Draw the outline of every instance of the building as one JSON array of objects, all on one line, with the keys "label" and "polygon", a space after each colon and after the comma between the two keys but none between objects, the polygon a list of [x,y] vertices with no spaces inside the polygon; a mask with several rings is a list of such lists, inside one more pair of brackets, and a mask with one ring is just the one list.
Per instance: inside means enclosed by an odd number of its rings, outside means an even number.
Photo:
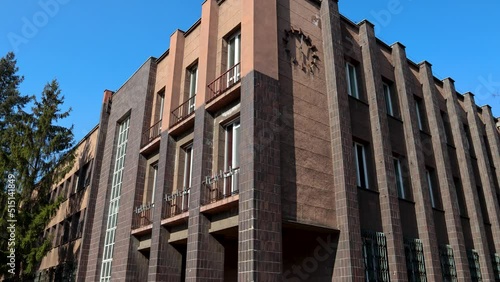
[{"label": "building", "polygon": [[427,62],[416,63],[408,60],[401,42],[388,45],[375,37],[373,25],[366,20],[356,24],[339,14],[337,1],[293,0],[206,0],[202,6],[202,18],[186,31],[177,30],[171,36],[169,49],[158,58],[149,58],[118,91],[105,91],[87,208],[77,273],[77,281],[435,281],[500,281],[500,137],[496,119],[488,106],[476,106],[473,93],[458,93],[451,78],[441,80],[433,76],[431,64]]},{"label": "building", "polygon": [[41,262],[35,281],[73,281],[76,276],[76,271],[80,261],[79,257],[81,252],[82,244],[82,236],[87,208],[89,204],[88,200],[90,180],[96,154],[96,146],[98,127],[94,127],[75,147],[75,160],[73,166],[59,182],[54,185],[49,197],[54,201],[60,197],[64,200],[60,206],[56,214],[49,223],[46,228],[44,236],[52,238],[52,243],[53,247]]}]

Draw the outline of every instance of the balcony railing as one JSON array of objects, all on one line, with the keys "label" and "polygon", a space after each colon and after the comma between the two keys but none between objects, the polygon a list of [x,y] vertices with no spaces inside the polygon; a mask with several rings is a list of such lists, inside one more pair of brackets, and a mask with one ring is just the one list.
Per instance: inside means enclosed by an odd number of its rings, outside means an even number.
[{"label": "balcony railing", "polygon": [[208,85],[209,91],[207,96],[207,101],[209,101],[224,93],[234,85],[240,81],[240,63],[233,66],[212,82]]},{"label": "balcony railing", "polygon": [[166,202],[163,213],[162,212],[163,218],[169,218],[180,214],[185,212],[189,210],[190,188],[186,188],[183,190],[177,192],[173,194],[165,195],[164,199]]},{"label": "balcony railing", "polygon": [[153,210],[154,204],[152,203],[147,203],[139,206],[134,209],[133,220],[132,225],[132,229],[134,229],[146,226],[151,224],[153,220]]},{"label": "balcony railing", "polygon": [[161,135],[161,124],[162,120],[160,120],[157,122],[147,130],[143,133],[142,140],[142,146],[144,146],[148,144],[156,138]]},{"label": "balcony railing", "polygon": [[194,113],[195,107],[195,101],[196,95],[194,95],[183,103],[178,107],[171,112],[171,115],[170,126],[172,126],[180,122],[188,117],[193,113]]},{"label": "balcony railing", "polygon": [[234,195],[239,194],[239,174],[240,168],[232,168],[230,167],[228,171],[223,172],[221,171],[217,174],[213,176],[206,178],[203,184],[208,190],[208,194],[207,203],[212,203]]}]

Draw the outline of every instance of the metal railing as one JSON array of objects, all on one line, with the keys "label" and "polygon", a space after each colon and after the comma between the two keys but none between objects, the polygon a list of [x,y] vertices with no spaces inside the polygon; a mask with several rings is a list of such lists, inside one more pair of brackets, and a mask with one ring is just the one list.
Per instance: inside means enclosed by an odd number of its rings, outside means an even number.
[{"label": "metal railing", "polygon": [[156,138],[161,135],[161,124],[162,120],[160,120],[153,125],[147,130],[143,133],[141,145],[144,146],[148,144]]},{"label": "metal railing", "polygon": [[196,95],[194,95],[179,106],[171,112],[171,115],[170,126],[172,126],[180,122],[188,117],[193,113],[194,113],[195,107],[195,103]]},{"label": "metal railing", "polygon": [[134,209],[133,219],[132,224],[132,229],[140,228],[141,227],[146,226],[152,223],[153,219],[153,212],[154,204],[152,203],[147,203],[139,206]]},{"label": "metal railing", "polygon": [[228,171],[223,172],[221,171],[217,174],[213,176],[206,178],[203,184],[208,190],[207,197],[205,203],[212,203],[223,199],[239,193],[239,173],[240,167],[234,168],[229,167]]},{"label": "metal railing", "polygon": [[165,195],[164,199],[166,202],[164,206],[164,210],[162,212],[162,218],[169,218],[180,214],[185,212],[189,210],[190,188],[183,188],[185,189],[172,194]]},{"label": "metal railing", "polygon": [[227,91],[227,90],[240,81],[241,77],[240,76],[240,63],[234,65],[208,85],[209,90],[207,97],[207,102],[213,99]]}]

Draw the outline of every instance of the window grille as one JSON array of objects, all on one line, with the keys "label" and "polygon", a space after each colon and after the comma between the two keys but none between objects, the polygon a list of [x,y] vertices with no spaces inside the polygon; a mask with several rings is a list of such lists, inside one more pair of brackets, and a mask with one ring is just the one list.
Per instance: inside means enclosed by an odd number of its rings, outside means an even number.
[{"label": "window grille", "polygon": [[456,267],[454,259],[454,255],[452,247],[449,245],[440,245],[439,248],[440,261],[442,272],[443,277],[443,281],[448,282],[453,282],[458,281]]},{"label": "window grille", "polygon": [[408,277],[408,281],[416,281],[414,282],[421,281],[427,281],[426,275],[425,262],[423,250],[423,245],[421,240],[419,239],[408,238],[404,238],[404,245],[406,260],[407,271]]},{"label": "window grille", "polygon": [[482,277],[480,268],[479,257],[478,252],[472,249],[468,249],[470,250],[467,250],[467,254],[470,272],[471,274],[471,281],[473,281],[477,282],[482,281]]},{"label": "window grille", "polygon": [[387,254],[387,246],[385,234],[380,232],[376,232],[364,230],[362,232],[362,247],[364,263],[365,273],[365,281],[370,282],[386,281],[390,281],[389,274]]}]

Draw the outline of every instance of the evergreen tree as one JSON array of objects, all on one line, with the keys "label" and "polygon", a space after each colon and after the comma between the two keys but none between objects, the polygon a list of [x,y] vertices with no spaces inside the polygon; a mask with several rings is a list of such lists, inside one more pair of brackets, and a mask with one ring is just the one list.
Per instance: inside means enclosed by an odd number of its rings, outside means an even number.
[{"label": "evergreen tree", "polygon": [[[52,186],[63,178],[72,166],[74,157],[71,149],[74,143],[72,129],[57,124],[60,120],[68,117],[70,110],[62,112],[60,108],[64,101],[58,83],[54,80],[46,85],[39,99],[27,96],[22,96],[19,92],[18,87],[23,78],[15,75],[17,69],[13,55],[9,53],[5,58],[8,67],[6,72],[2,66],[0,76],[10,83],[0,85],[0,94],[6,93],[12,97],[19,98],[0,99],[0,108],[4,117],[0,116],[2,131],[0,138],[2,160],[0,168],[4,175],[2,184],[6,187],[10,183],[5,183],[11,174],[12,183],[17,187],[15,194],[16,209],[15,213],[16,225],[15,248],[16,261],[15,276],[8,273],[9,267],[5,261],[0,267],[5,277],[10,277],[15,281],[25,281],[32,278],[41,260],[51,248],[52,238],[43,237],[46,226],[55,214],[62,199],[49,202],[49,197]],[[7,208],[2,208],[2,214],[0,222],[0,230],[7,230],[7,219],[11,218]],[[1,242],[2,252],[1,262],[7,258],[8,252],[6,241],[2,238]],[[3,188],[1,197],[2,207],[9,206],[4,204],[10,195]],[[31,106],[29,113],[23,110],[29,102]],[[8,237],[11,234],[6,233],[1,237]]]}]

